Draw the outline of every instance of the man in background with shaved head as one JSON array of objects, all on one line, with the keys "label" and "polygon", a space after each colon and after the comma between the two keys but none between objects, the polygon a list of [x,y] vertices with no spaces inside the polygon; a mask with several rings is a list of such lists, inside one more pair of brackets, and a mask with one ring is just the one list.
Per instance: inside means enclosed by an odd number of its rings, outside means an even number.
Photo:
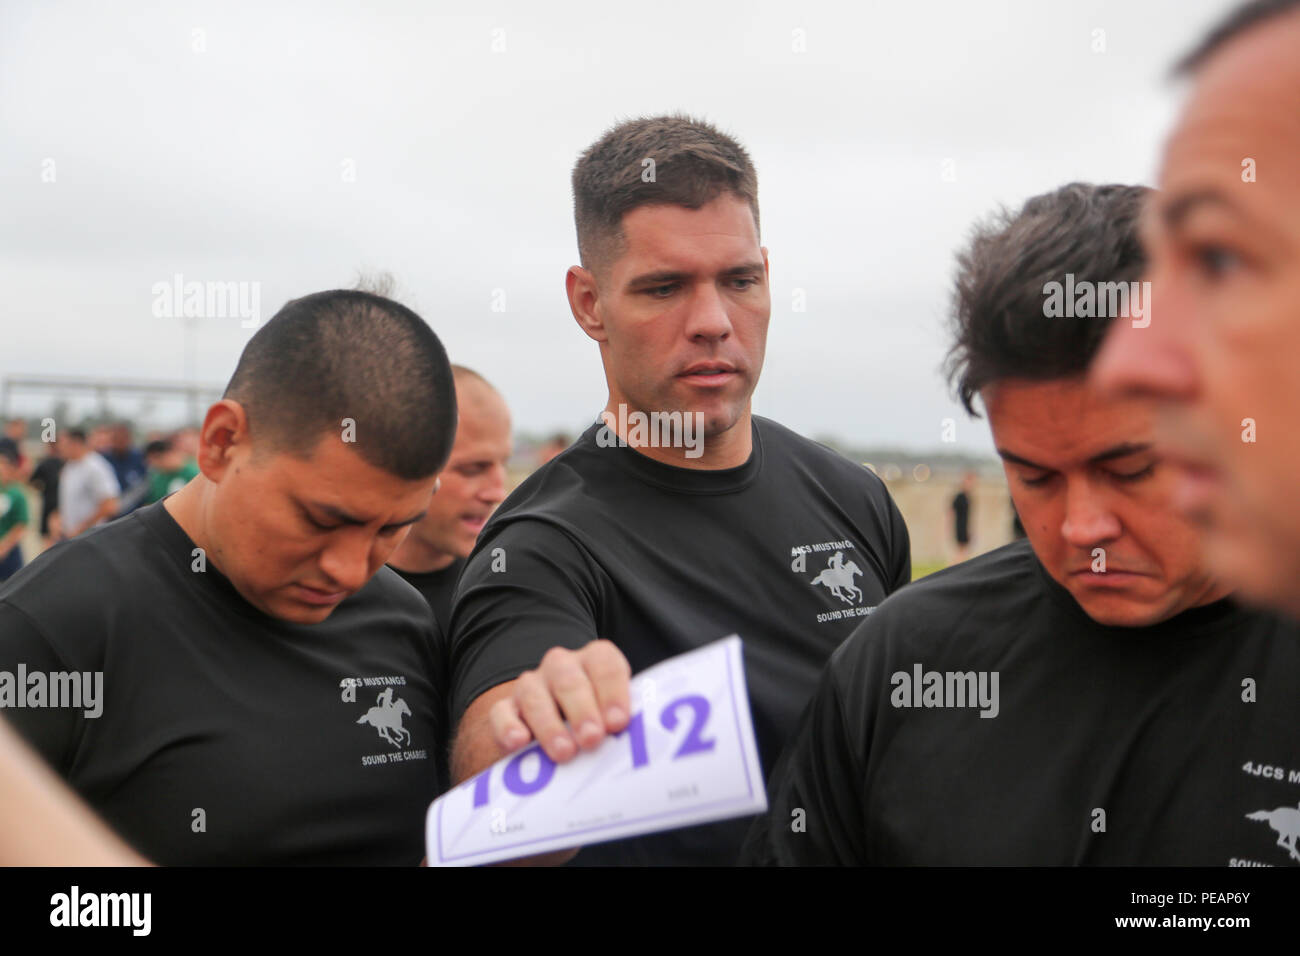
[{"label": "man in background with shaved head", "polygon": [[452,365],[459,416],[455,442],[446,466],[439,476],[439,489],[422,520],[415,524],[387,564],[419,591],[429,603],[442,633],[446,634],[455,584],[482,528],[506,493],[506,467],[512,452],[511,418],[502,395],[479,374],[461,365]]}]

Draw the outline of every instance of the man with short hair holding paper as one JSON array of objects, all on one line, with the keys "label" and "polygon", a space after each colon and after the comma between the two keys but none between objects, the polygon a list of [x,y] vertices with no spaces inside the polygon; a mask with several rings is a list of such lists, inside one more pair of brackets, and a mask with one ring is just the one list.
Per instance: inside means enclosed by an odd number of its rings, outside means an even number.
[{"label": "man with short hair holding paper", "polygon": [[[766,762],[778,754],[825,661],[863,615],[910,578],[909,540],[903,520],[882,482],[867,469],[751,411],[751,397],[762,367],[770,309],[767,255],[760,243],[756,173],[743,147],[707,124],[676,115],[628,121],[609,131],[581,157],[573,174],[580,261],[566,275],[570,308],[582,332],[598,344],[609,388],[601,421],[516,489],[485,528],[461,578],[452,615],[453,715],[462,714],[453,756],[453,776],[461,781],[496,760],[524,714],[551,758],[564,761],[619,729],[602,699],[584,690],[560,696],[557,710],[523,672],[532,666],[565,687],[552,646],[576,648],[597,637],[614,642],[636,671],[736,632],[740,635],[759,751]],[[587,847],[578,862],[668,864],[733,863],[746,828],[742,819]]]}]

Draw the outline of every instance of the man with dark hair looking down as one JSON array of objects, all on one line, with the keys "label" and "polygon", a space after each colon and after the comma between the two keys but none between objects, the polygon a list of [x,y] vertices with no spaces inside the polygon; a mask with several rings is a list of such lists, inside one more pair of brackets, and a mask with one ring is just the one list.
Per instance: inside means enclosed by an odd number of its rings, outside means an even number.
[{"label": "man with dark hair looking down", "polygon": [[[1101,397],[1085,375],[1110,323],[1129,321],[1145,306],[1136,222],[1147,189],[1074,184],[1037,198],[980,229],[960,261],[951,376],[968,411],[980,396],[1028,537],[918,582],[881,605],[834,654],[796,735],[769,780],[769,811],[754,824],[742,859],[747,863],[929,865],[1282,865],[1300,863],[1300,853],[1283,832],[1296,811],[1297,787],[1285,768],[1300,766],[1300,634],[1291,622],[1240,606],[1205,567],[1194,527],[1177,514],[1169,498],[1174,475],[1153,447],[1154,415],[1142,401]],[[1044,303],[1063,284],[1095,297],[1105,283],[1124,283],[1131,296],[1118,314],[1057,314]]]},{"label": "man with dark hair looking down", "polygon": [[[440,753],[447,745],[445,649],[426,602],[383,563],[426,510],[453,441],[457,413],[451,370],[439,339],[417,314],[393,301],[361,291],[331,291],[293,300],[250,338],[222,399],[208,409],[199,433],[198,476],[164,500],[44,553],[0,589],[0,700],[16,728],[111,827],[149,859],[165,864],[417,864],[423,855],[423,821],[428,802],[445,788]],[[5,675],[26,674],[28,687],[9,683],[10,700],[4,699]],[[50,699],[57,681],[65,700]]]}]

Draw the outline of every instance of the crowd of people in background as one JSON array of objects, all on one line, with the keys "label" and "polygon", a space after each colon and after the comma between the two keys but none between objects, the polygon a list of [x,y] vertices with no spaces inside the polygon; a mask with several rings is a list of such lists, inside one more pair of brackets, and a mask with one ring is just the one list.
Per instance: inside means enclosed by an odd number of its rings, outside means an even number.
[{"label": "crowd of people in background", "polygon": [[13,417],[6,422],[0,441],[0,582],[15,574],[32,555],[23,556],[22,540],[33,520],[23,486],[32,488],[40,497],[39,535],[42,549],[78,536],[100,524],[162,499],[197,475],[198,429],[187,427],[171,432],[153,430],[145,433],[143,448],[135,442],[131,425],[121,422],[84,428],[53,429],[38,442],[29,440],[27,420]]},{"label": "crowd of people in background", "polygon": [[[0,437],[0,582],[8,579],[36,555],[24,554],[22,542],[35,518],[25,489],[29,489],[40,498],[38,530],[41,551],[84,533],[92,528],[169,496],[197,476],[198,428],[189,426],[174,430],[139,430],[124,422],[65,429],[33,441],[27,419],[9,418]],[[451,463],[473,473],[464,479],[476,483],[468,497],[452,504],[450,493],[439,498],[439,507],[454,508],[470,499],[484,514],[477,517],[476,531],[506,493],[506,468],[511,446],[508,415],[502,402],[502,421],[493,423],[493,452],[490,462]],[[441,565],[427,570],[444,572],[454,559],[453,573],[440,575],[452,584],[474,540],[470,536],[468,543],[436,550]],[[537,465],[545,464],[572,441],[566,433],[556,432],[536,448]],[[458,385],[463,375],[494,395],[496,391],[472,371],[456,365]],[[461,520],[460,512],[442,516],[443,524]],[[491,489],[481,490],[482,476],[490,472]],[[407,573],[407,568],[398,561],[399,573]],[[478,413],[476,406],[470,407],[471,418]],[[411,573],[425,570],[412,564]],[[439,605],[451,599],[448,592]]]}]

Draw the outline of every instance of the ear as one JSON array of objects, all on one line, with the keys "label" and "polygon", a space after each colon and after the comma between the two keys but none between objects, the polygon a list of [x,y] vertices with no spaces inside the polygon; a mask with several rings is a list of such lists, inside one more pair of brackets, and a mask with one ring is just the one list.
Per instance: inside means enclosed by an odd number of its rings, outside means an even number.
[{"label": "ear", "polygon": [[601,313],[598,284],[592,272],[580,266],[571,266],[566,275],[566,291],[573,316],[584,333],[597,342],[603,343],[607,341],[607,334]]},{"label": "ear", "polygon": [[250,445],[247,415],[242,405],[234,400],[222,399],[208,409],[199,433],[198,466],[204,476],[214,482],[220,482],[239,452],[246,452]]}]

